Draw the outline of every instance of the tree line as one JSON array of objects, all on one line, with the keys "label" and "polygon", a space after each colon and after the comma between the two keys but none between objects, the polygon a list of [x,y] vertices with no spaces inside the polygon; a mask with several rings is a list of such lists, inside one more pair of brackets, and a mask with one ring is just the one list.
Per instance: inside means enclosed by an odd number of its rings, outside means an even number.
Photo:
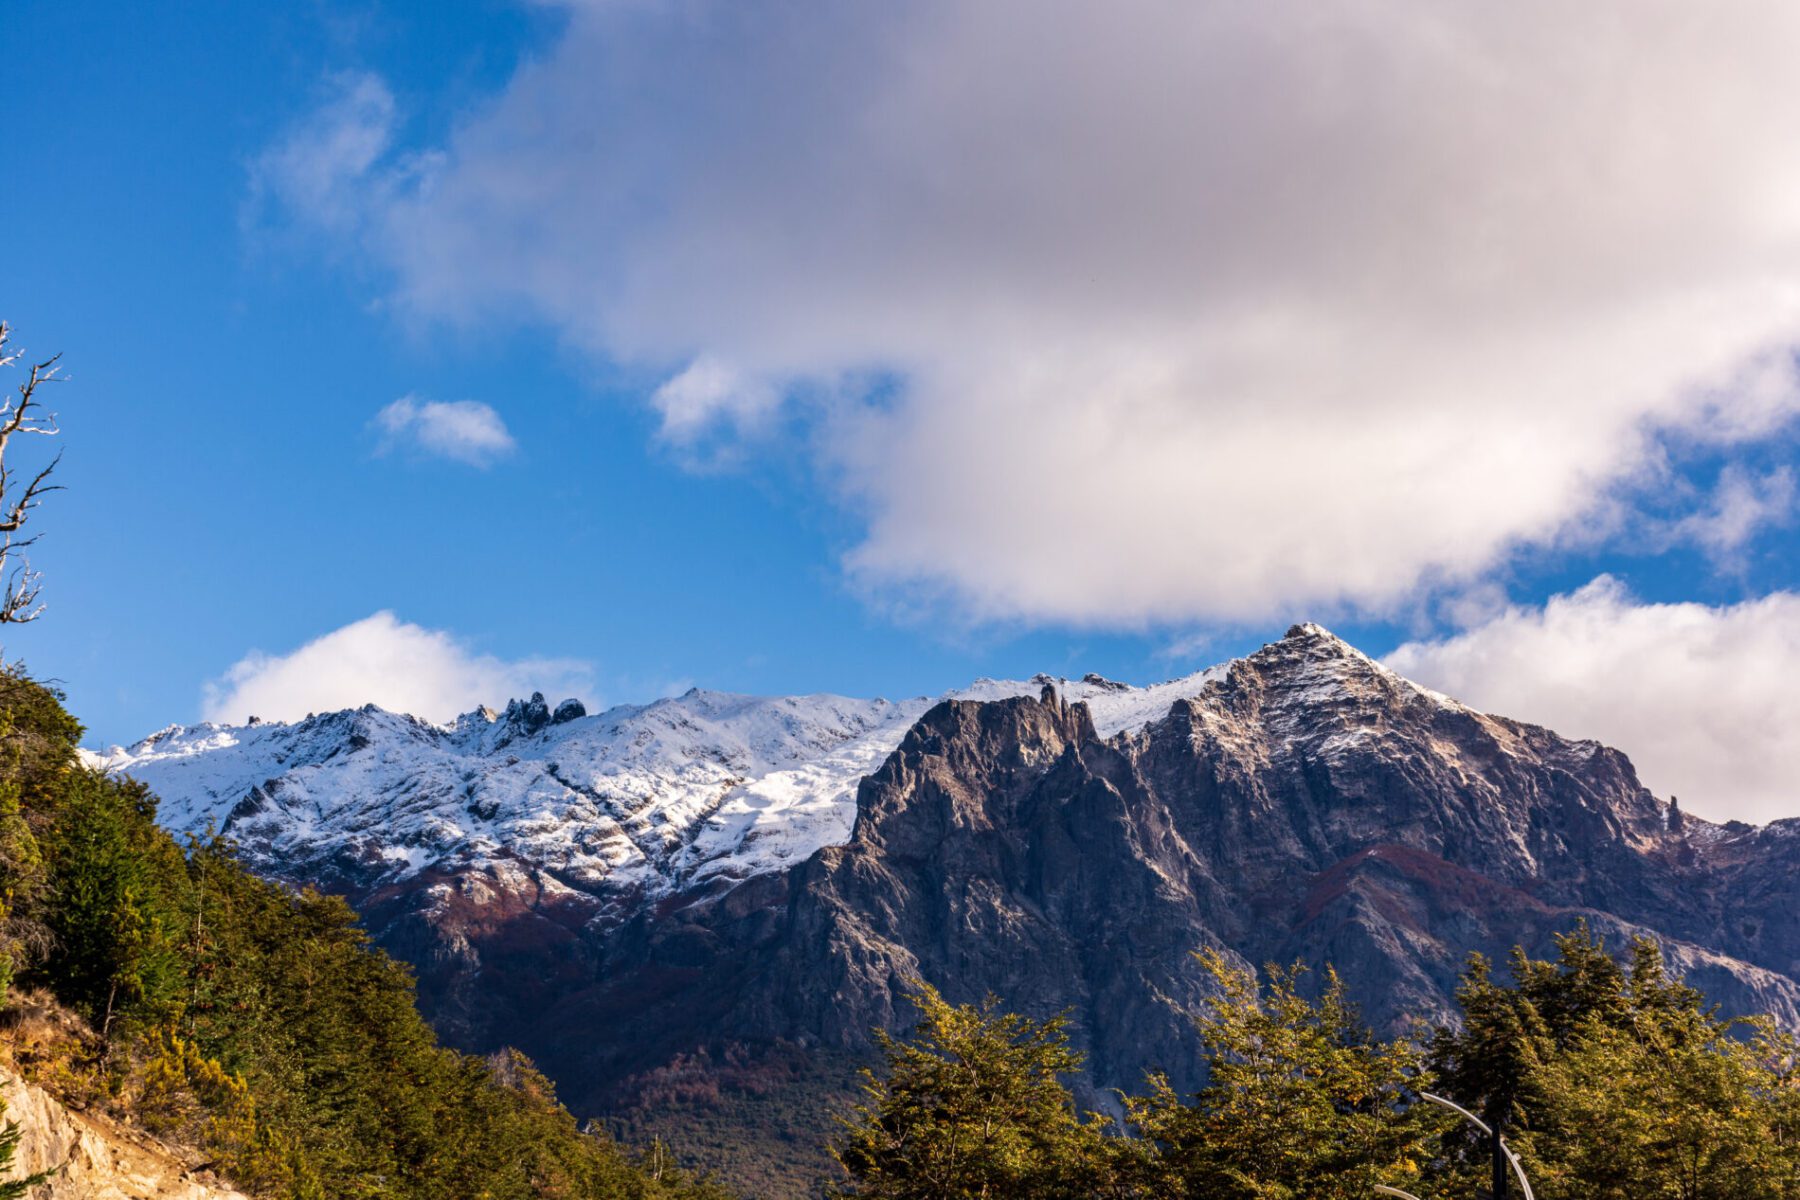
[{"label": "tree line", "polygon": [[1194,1021],[1209,1067],[1204,1087],[1184,1095],[1158,1074],[1113,1117],[1080,1111],[1068,1084],[1083,1065],[1061,1017],[1038,1022],[1003,1011],[995,1000],[956,1006],[922,983],[915,990],[922,1019],[910,1038],[882,1038],[885,1068],[866,1075],[864,1100],[847,1121],[835,1149],[846,1178],[837,1195],[889,1200],[1370,1200],[1379,1185],[1424,1198],[1492,1196],[1516,1187],[1510,1167],[1471,1121],[1423,1097],[1441,1092],[1500,1132],[1541,1200],[1786,1200],[1800,1196],[1800,1060],[1795,1039],[1767,1017],[1727,1018],[1669,969],[1656,942],[1637,938],[1618,961],[1584,925],[1558,939],[1553,962],[1514,952],[1504,981],[1481,956],[1472,956],[1456,996],[1461,1019],[1422,1038],[1379,1039],[1361,1024],[1340,980],[1328,971],[1317,1000],[1303,995],[1298,967],[1255,974],[1209,952],[1202,957],[1218,996]]}]

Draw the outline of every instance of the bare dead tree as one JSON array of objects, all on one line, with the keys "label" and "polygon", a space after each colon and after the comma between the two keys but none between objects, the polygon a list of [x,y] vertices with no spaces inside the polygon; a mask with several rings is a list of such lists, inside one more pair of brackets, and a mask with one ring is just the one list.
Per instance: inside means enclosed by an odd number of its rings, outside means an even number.
[{"label": "bare dead tree", "polygon": [[[37,534],[26,536],[22,532],[31,515],[48,493],[62,488],[47,482],[61,460],[60,451],[46,466],[27,479],[6,459],[15,435],[56,436],[59,432],[55,415],[44,408],[38,395],[40,387],[63,380],[58,372],[59,354],[29,366],[26,379],[0,402],[0,574],[5,580],[0,596],[0,623],[23,623],[36,619],[44,610],[38,599],[41,586],[41,574],[32,570],[25,552],[37,539]],[[11,331],[6,322],[0,322],[0,368],[10,367],[23,360],[22,352],[8,349]]]}]

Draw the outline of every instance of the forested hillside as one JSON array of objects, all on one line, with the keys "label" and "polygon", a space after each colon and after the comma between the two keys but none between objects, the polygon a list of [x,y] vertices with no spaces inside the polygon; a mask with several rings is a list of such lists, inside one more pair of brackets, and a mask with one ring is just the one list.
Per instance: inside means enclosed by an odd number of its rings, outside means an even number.
[{"label": "forested hillside", "polygon": [[474,1058],[442,1048],[415,1008],[410,972],[370,946],[350,908],[340,898],[285,889],[251,875],[219,839],[179,844],[156,824],[156,799],[136,784],[80,767],[74,750],[82,729],[53,690],[11,669],[0,676],[0,978],[6,997],[1,1038],[19,1070],[78,1107],[97,1107],[208,1155],[217,1173],[255,1195],[311,1200],[363,1197],[448,1198],[677,1198],[722,1194],[663,1169],[664,1150],[642,1163],[606,1138],[581,1132],[546,1080],[520,1055]]}]

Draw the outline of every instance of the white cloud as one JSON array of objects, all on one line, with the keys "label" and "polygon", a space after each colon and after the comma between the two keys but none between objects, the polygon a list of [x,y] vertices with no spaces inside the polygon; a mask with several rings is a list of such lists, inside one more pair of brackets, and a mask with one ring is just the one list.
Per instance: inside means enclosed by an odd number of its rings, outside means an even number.
[{"label": "white cloud", "polygon": [[700,358],[658,387],[650,401],[661,417],[660,435],[677,444],[690,444],[722,424],[746,434],[761,426],[780,405],[780,392],[764,380],[748,379],[729,365],[710,358]]},{"label": "white cloud", "polygon": [[[1597,536],[1673,437],[1728,445],[1764,436],[1796,412],[1792,346],[1800,334],[1799,7],[1782,0],[1607,0],[1455,6],[1424,0],[1170,4],[1157,0],[935,0],[888,5],[684,3],[572,5],[565,33],[430,154],[370,172],[355,137],[337,154],[366,197],[357,235],[393,268],[398,300],[417,314],[463,320],[532,312],[598,354],[670,373],[657,402],[671,437],[743,415],[736,398],[796,385],[823,399],[815,444],[867,526],[847,566],[869,586],[947,600],[969,615],[1115,624],[1265,616],[1270,610],[1395,607],[1426,585],[1468,586],[1521,546]],[[703,388],[692,364],[732,363],[731,388]],[[872,401],[845,381],[882,380]]]},{"label": "white cloud", "polygon": [[1794,474],[1785,466],[1758,476],[1735,465],[1728,465],[1721,473],[1708,506],[1675,522],[1669,531],[1673,541],[1691,541],[1723,566],[1733,564],[1749,541],[1764,527],[1786,523],[1793,513],[1796,498]]},{"label": "white cloud", "polygon": [[541,690],[554,702],[569,695],[592,699],[592,668],[586,663],[563,659],[506,660],[475,652],[450,634],[401,621],[391,612],[383,611],[326,634],[284,655],[251,652],[205,689],[203,712],[206,720],[241,723],[253,715],[266,719],[298,720],[310,712],[326,712],[371,704],[442,723],[484,704],[494,705]]},{"label": "white cloud", "polygon": [[422,401],[410,396],[392,402],[377,414],[374,422],[383,435],[383,450],[405,445],[429,454],[480,467],[491,465],[494,461],[515,451],[518,446],[497,411],[487,404],[473,401]]},{"label": "white cloud", "polygon": [[328,99],[251,165],[252,192],[258,200],[277,200],[306,222],[336,233],[352,233],[361,226],[382,188],[395,176],[384,159],[392,145],[397,117],[395,98],[382,80],[369,74],[340,74],[328,80]]},{"label": "white cloud", "polygon": [[1715,819],[1735,818],[1757,822],[1800,815],[1800,634],[1800,595],[1784,592],[1730,606],[1637,603],[1618,581],[1603,575],[1575,593],[1554,597],[1542,609],[1514,607],[1453,638],[1405,644],[1385,660],[1394,670],[1479,708],[1551,727],[1568,736],[1596,738],[1629,753],[1645,783],[1660,795],[1678,794],[1685,808]]}]

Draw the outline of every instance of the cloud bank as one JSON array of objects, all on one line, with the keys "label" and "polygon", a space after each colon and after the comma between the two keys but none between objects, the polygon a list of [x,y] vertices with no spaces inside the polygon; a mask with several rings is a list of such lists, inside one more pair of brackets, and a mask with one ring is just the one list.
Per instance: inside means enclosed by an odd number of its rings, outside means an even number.
[{"label": "cloud bank", "polygon": [[[1781,0],[1608,0],[1448,6],[1427,0],[1170,4],[1157,0],[926,0],[908,5],[691,3],[571,4],[562,38],[435,147],[400,145],[392,97],[364,76],[266,157],[269,189],[300,219],[355,243],[391,269],[396,303],[422,316],[469,322],[527,311],[604,358],[662,372],[663,435],[679,441],[763,420],[778,396],[813,419],[811,446],[866,530],[844,562],[870,589],[947,604],[964,615],[1102,625],[1261,618],[1271,611],[1389,611],[1430,586],[1463,587],[1519,549],[1600,538],[1675,441],[1728,448],[1769,434],[1797,409],[1792,347],[1800,330],[1800,93],[1792,84],[1800,8]],[[1728,545],[1756,494],[1690,531]]]},{"label": "cloud bank", "polygon": [[574,695],[591,702],[593,679],[590,665],[567,659],[506,660],[474,652],[450,634],[401,621],[391,612],[383,611],[326,634],[284,655],[251,652],[205,689],[203,716],[208,721],[243,723],[252,715],[271,720],[299,720],[309,713],[334,711],[368,704],[442,723],[484,704],[494,705],[541,690],[552,699]]},{"label": "cloud bank", "polygon": [[487,404],[473,401],[422,401],[410,396],[392,402],[379,412],[373,422],[382,435],[383,452],[402,447],[478,467],[486,467],[517,450],[517,444],[497,411]]},{"label": "cloud bank", "polygon": [[1618,581],[1604,575],[1574,593],[1552,598],[1542,609],[1515,607],[1453,638],[1403,645],[1384,661],[1398,672],[1479,708],[1548,726],[1568,736],[1595,738],[1628,752],[1645,783],[1660,795],[1678,794],[1685,808],[1714,819],[1734,818],[1756,822],[1800,815],[1800,647],[1800,595],[1786,592],[1731,606],[1638,603]]}]

